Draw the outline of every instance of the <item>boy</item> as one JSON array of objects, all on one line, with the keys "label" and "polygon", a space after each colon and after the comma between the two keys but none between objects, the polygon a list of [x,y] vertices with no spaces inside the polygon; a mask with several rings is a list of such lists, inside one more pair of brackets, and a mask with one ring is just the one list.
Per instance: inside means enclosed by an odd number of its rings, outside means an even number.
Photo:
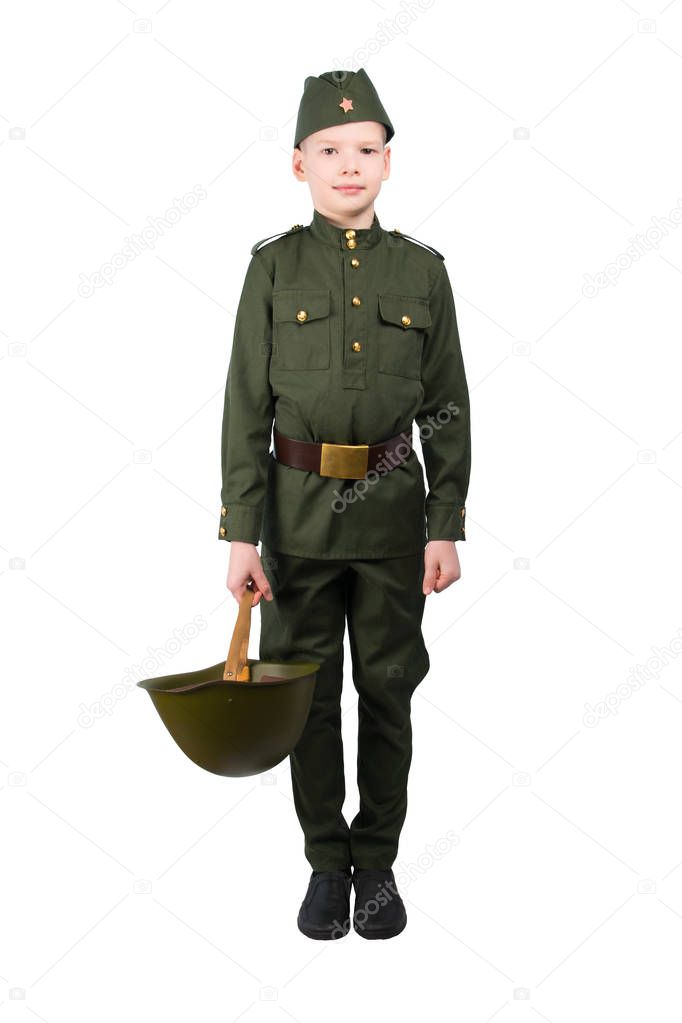
[{"label": "boy", "polygon": [[[303,733],[290,758],[294,804],[305,838],[305,855],[313,869],[298,917],[298,929],[313,939],[337,938],[350,931],[350,888],[355,888],[353,926],[364,938],[389,938],[404,929],[407,915],[392,870],[407,806],[407,783],[411,754],[410,697],[431,666],[420,629],[426,594],[441,591],[461,576],[455,541],[464,539],[465,502],[470,472],[469,399],[450,284],[441,253],[398,232],[381,228],[373,203],[389,172],[391,123],[365,70],[355,72],[335,71],[306,79],[295,132],[292,172],[309,186],[314,209],[312,222],[254,244],[238,309],[226,386],[222,434],[222,502],[219,535],[232,543],[227,586],[238,601],[251,582],[256,606],[262,595],[260,659],[312,660],[320,664],[312,707]],[[357,779],[361,808],[349,827],[341,811],[345,794],[340,705],[346,618],[358,701]],[[429,487],[426,497],[421,464],[412,447],[412,420],[418,423]],[[262,562],[255,547],[262,538]],[[274,451],[269,451],[274,421]]]}]

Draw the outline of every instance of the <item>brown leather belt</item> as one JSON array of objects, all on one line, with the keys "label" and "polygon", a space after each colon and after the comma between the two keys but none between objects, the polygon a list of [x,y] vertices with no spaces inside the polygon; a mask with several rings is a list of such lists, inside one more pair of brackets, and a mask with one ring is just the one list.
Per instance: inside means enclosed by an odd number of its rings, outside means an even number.
[{"label": "brown leather belt", "polygon": [[275,457],[277,461],[295,468],[316,472],[323,476],[350,479],[362,479],[370,469],[374,470],[382,460],[388,472],[404,461],[412,451],[412,434],[402,433],[376,444],[351,445],[302,441],[287,437],[278,431],[276,426],[273,431]]}]

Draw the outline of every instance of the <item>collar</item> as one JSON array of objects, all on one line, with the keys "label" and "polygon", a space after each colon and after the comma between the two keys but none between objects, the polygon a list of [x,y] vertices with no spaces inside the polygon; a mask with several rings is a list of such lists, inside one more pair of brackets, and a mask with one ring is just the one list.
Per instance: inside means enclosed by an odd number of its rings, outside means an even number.
[{"label": "collar", "polygon": [[[313,218],[308,227],[311,235],[322,243],[333,246],[348,252],[346,229],[338,227],[325,218],[318,210],[314,209]],[[380,241],[383,231],[375,211],[372,225],[368,228],[356,228],[354,238],[356,244],[355,249],[368,249],[373,247]]]}]

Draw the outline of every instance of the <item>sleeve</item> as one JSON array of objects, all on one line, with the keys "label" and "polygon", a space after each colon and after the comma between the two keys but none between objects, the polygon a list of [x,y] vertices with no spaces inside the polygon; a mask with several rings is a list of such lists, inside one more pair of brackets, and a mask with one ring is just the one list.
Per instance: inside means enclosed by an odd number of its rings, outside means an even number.
[{"label": "sleeve", "polygon": [[254,253],[248,266],[236,315],[232,348],[225,389],[221,444],[222,481],[219,538],[229,541],[236,540],[256,544],[260,541],[274,411],[273,396],[269,381],[272,329],[272,282],[260,256]]},{"label": "sleeve", "polygon": [[446,268],[444,263],[429,298],[431,323],[425,334],[422,364],[423,401],[415,420],[418,424],[428,484],[426,503],[427,540],[465,540],[465,504],[469,483],[471,456],[469,396],[458,331],[453,294]]}]

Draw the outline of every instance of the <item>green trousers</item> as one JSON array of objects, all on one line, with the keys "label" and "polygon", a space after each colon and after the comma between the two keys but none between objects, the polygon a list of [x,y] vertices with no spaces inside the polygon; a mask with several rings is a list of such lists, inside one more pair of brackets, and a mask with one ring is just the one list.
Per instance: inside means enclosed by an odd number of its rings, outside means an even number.
[{"label": "green trousers", "polygon": [[[431,666],[421,630],[425,598],[423,593],[424,553],[385,559],[309,559],[271,550],[262,544],[261,561],[273,593],[272,602],[261,598],[260,660],[310,660],[320,664],[312,706],[302,736],[289,756],[295,809],[304,834],[304,854],[314,870],[341,870],[350,866],[388,868],[394,863],[407,808],[407,780],[412,757],[411,696]],[[360,809],[349,826],[342,813],[345,790],[340,701],[343,681],[344,636],[347,619],[354,685],[358,694],[358,738],[357,779]]]}]

